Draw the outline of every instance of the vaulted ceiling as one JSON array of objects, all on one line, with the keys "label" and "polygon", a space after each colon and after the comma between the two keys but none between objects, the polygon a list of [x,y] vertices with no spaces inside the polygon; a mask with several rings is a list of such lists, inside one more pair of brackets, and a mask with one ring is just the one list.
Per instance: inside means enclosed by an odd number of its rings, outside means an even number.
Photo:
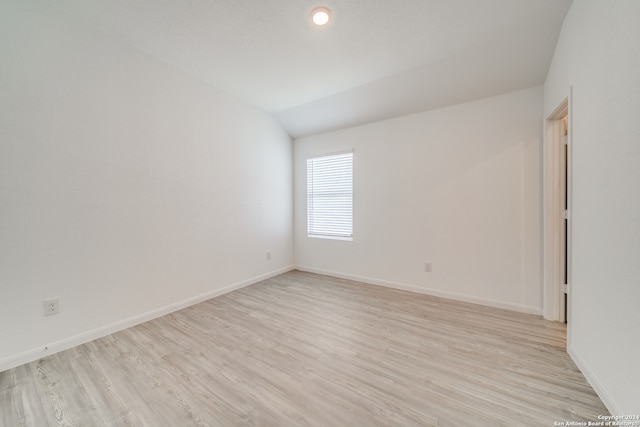
[{"label": "vaulted ceiling", "polygon": [[[275,115],[293,137],[337,129],[459,103],[533,86],[544,82],[563,20],[572,0],[44,0],[53,7],[91,26]],[[315,6],[327,6],[333,11],[333,19],[326,28],[315,28],[308,16]]]}]

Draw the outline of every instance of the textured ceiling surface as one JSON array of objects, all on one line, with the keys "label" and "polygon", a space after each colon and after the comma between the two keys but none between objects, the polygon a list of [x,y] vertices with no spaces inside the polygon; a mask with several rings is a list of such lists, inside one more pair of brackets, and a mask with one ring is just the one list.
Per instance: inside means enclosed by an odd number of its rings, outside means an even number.
[{"label": "textured ceiling surface", "polygon": [[[43,0],[52,7],[155,57],[275,115],[293,137],[340,128],[494,95],[543,83],[570,0],[215,0]],[[329,27],[318,29],[310,23],[309,14],[315,6],[328,6],[334,13]]]}]

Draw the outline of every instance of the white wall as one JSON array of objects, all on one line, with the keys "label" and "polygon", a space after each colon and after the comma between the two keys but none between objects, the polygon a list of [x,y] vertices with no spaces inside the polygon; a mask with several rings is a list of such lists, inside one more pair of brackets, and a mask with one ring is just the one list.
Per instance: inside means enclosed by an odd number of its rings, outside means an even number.
[{"label": "white wall", "polygon": [[[295,242],[296,264],[303,269],[359,279],[381,284],[539,314],[542,306],[541,269],[541,192],[542,86],[496,97],[334,132],[298,139],[294,143],[294,168]],[[354,148],[354,242],[307,238],[306,233],[306,158]],[[433,273],[425,273],[422,266],[425,261],[433,262]]]},{"label": "white wall", "polygon": [[[293,264],[291,140],[272,116],[247,105],[187,75],[30,1],[10,0],[0,4],[0,370],[44,355],[43,346],[54,343],[50,350],[58,350],[288,268]],[[43,299],[60,297],[61,314],[44,318]],[[272,261],[266,261],[265,251],[272,251]]]},{"label": "white wall", "polygon": [[550,114],[572,90],[571,115],[573,165],[572,184],[572,272],[569,320],[569,352],[612,412],[620,414],[640,414],[640,238],[640,92],[640,3],[636,0],[575,0],[566,18],[545,85],[545,116]]}]

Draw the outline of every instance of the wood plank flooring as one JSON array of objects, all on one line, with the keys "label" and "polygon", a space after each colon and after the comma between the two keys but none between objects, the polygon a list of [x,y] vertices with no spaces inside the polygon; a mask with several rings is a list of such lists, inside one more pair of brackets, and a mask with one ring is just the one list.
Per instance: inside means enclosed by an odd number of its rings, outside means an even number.
[{"label": "wood plank flooring", "polygon": [[591,421],[609,413],[565,351],[565,326],[534,316],[458,302],[297,271],[293,271],[26,365],[0,373],[0,426],[172,426],[553,426],[555,421]]}]

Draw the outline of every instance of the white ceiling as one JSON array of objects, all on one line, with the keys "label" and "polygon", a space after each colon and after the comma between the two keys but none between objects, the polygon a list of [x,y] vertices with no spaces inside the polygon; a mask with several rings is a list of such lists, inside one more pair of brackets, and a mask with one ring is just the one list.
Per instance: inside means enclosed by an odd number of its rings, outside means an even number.
[{"label": "white ceiling", "polygon": [[[275,115],[294,138],[486,97],[543,83],[570,0],[46,0],[50,5],[115,37],[124,42]],[[335,18],[327,28],[319,29],[311,26],[309,12],[318,5],[329,6]]]}]

